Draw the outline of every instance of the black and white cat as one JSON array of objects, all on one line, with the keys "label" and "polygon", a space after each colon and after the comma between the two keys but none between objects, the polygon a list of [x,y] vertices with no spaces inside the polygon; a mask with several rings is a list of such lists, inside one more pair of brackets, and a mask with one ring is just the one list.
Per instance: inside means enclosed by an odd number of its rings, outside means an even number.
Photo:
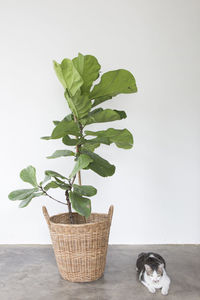
[{"label": "black and white cat", "polygon": [[142,253],[138,255],[138,258],[136,264],[136,269],[138,273],[138,277],[142,284],[148,288],[148,289],[151,293],[155,293],[157,288],[158,289],[162,289],[161,290],[162,295],[167,295],[168,293],[169,288],[170,284],[170,279],[168,276],[166,272],[166,264],[164,259],[158,254],[151,252],[147,253]]}]

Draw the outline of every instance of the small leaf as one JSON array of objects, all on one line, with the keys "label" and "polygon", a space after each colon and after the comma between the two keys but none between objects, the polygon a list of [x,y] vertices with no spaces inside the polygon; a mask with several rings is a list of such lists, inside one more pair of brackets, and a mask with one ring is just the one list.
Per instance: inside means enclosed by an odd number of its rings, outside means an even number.
[{"label": "small leaf", "polygon": [[65,156],[73,156],[76,154],[72,151],[68,150],[56,150],[52,155],[47,157],[48,159],[52,159]]},{"label": "small leaf", "polygon": [[86,217],[87,219],[90,216],[91,212],[91,200],[87,198],[83,197],[79,194],[75,192],[70,192],[69,195],[72,205],[73,209],[79,213],[81,215]]},{"label": "small leaf", "polygon": [[45,191],[47,191],[51,188],[58,188],[59,186],[59,184],[57,182],[53,181],[49,182],[44,188]]},{"label": "small leaf", "polygon": [[47,170],[46,172],[45,170],[45,175],[52,177],[57,178],[57,177],[63,179],[68,179],[66,177],[56,172],[51,170]]},{"label": "small leaf", "polygon": [[27,182],[36,187],[37,186],[38,186],[36,179],[36,171],[34,167],[32,166],[28,166],[27,168],[23,169],[20,173],[20,178],[25,182]]},{"label": "small leaf", "polygon": [[44,188],[45,191],[47,191],[52,188],[60,188],[64,190],[68,190],[70,187],[71,186],[63,182],[53,181],[49,182]]},{"label": "small leaf", "polygon": [[57,139],[65,136],[66,135],[70,134],[72,135],[79,136],[80,134],[79,128],[76,122],[72,121],[71,121],[64,120],[60,122],[54,129],[51,136],[52,139]]},{"label": "small leaf", "polygon": [[13,201],[18,200],[22,200],[28,197],[34,192],[38,191],[40,189],[36,188],[32,188],[34,189],[24,189],[12,191],[8,196],[9,199]]},{"label": "small leaf", "polygon": [[25,207],[30,203],[33,198],[38,197],[42,195],[44,195],[44,193],[42,192],[38,193],[34,193],[31,195],[26,199],[21,201],[19,205],[20,208],[24,208]]},{"label": "small leaf", "polygon": [[110,164],[109,162],[101,157],[95,153],[89,151],[83,150],[80,152],[87,154],[93,161],[88,165],[89,169],[93,170],[95,172],[101,176],[104,177],[111,176],[114,174],[115,170],[115,166]]},{"label": "small leaf", "polygon": [[128,71],[123,69],[119,69],[119,70],[110,71],[103,74],[99,83],[99,84],[95,85],[93,89],[90,94],[90,99],[95,99],[94,104],[93,102],[93,107],[119,94],[124,93],[133,93],[137,92],[137,89],[135,79],[133,75]]},{"label": "small leaf", "polygon": [[43,136],[45,137],[41,137],[41,139],[45,140],[49,140],[53,138],[50,136]]},{"label": "small leaf", "polygon": [[55,120],[57,121],[53,121],[53,124],[56,126],[62,121],[64,120],[69,121],[75,120],[74,119],[72,114],[68,114],[63,120],[59,121]]},{"label": "small leaf", "polygon": [[88,166],[90,162],[94,161],[92,160],[93,159],[88,156],[89,155],[83,154],[81,154],[78,158],[78,159],[71,174],[70,175],[69,179],[70,178],[71,178],[78,172],[82,169]]},{"label": "small leaf", "polygon": [[51,179],[51,176],[45,175],[45,176],[44,180],[40,182],[40,187],[42,185]]},{"label": "small leaf", "polygon": [[74,146],[78,143],[78,139],[72,139],[67,135],[63,137],[62,141],[65,145]]},{"label": "small leaf", "polygon": [[88,185],[79,185],[73,184],[74,192],[79,193],[81,195],[90,197],[96,195],[97,191],[96,188],[92,187],[94,186]]}]

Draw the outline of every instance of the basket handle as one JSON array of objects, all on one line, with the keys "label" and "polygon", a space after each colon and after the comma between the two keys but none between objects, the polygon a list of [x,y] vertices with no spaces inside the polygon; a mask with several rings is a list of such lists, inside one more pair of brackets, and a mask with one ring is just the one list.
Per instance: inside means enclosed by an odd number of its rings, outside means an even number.
[{"label": "basket handle", "polygon": [[47,210],[45,206],[42,207],[43,214],[49,227],[50,227],[50,218]]},{"label": "basket handle", "polygon": [[114,207],[112,204],[109,208],[108,215],[110,222],[111,225],[113,215]]}]

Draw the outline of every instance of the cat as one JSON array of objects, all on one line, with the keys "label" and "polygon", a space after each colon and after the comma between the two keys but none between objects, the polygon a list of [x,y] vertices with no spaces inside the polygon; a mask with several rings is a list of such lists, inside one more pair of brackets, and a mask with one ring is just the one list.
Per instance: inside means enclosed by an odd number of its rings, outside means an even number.
[{"label": "cat", "polygon": [[161,289],[162,296],[163,295],[167,295],[169,290],[170,283],[170,279],[167,274],[166,271],[166,265],[165,261],[161,255],[151,252],[148,253],[140,253],[137,260],[136,265],[136,269],[138,273],[138,277],[140,282],[152,293],[156,293],[156,289]]}]

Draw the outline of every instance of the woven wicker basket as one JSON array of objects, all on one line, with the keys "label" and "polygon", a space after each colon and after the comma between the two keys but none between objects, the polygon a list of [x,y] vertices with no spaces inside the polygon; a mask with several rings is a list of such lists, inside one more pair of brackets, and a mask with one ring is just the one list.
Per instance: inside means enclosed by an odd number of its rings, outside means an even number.
[{"label": "woven wicker basket", "polygon": [[87,282],[96,280],[100,278],[104,271],[106,260],[108,241],[113,212],[113,206],[110,206],[108,214],[102,214],[92,213],[90,217],[87,219],[87,223],[84,223],[84,219],[78,213],[72,213],[76,224],[70,224],[69,214],[65,213],[49,217],[46,207],[43,207],[43,212],[49,228],[58,267],[60,273],[63,278],[72,282]]}]

